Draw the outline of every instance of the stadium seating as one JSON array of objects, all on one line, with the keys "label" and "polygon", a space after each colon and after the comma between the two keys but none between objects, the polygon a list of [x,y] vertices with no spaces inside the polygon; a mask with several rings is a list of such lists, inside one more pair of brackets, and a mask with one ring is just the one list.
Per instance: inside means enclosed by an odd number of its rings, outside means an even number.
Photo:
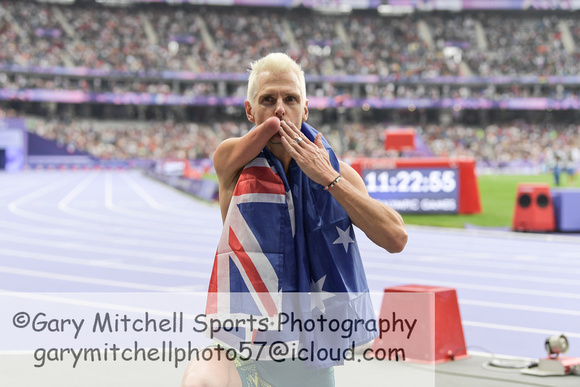
[{"label": "stadium seating", "polygon": [[[580,161],[580,144],[576,113],[580,51],[575,45],[580,37],[580,25],[573,13],[551,12],[427,12],[386,18],[373,11],[359,11],[349,14],[323,14],[305,9],[292,9],[151,4],[142,4],[129,7],[106,7],[97,3],[79,2],[69,5],[5,0],[0,6],[3,23],[0,35],[0,116],[32,116],[36,122],[29,130],[105,158],[160,157],[209,158],[216,143],[229,136],[243,133],[249,128],[239,104],[206,109],[203,105],[162,104],[169,100],[245,98],[245,68],[250,62],[270,51],[288,51],[305,68],[312,105],[312,121],[336,144],[344,145],[342,156],[390,157],[396,155],[383,149],[384,129],[392,125],[412,126],[436,157],[475,157],[479,171],[500,169],[528,173],[554,169],[562,151],[575,169]],[[343,95],[377,102],[364,111],[349,107],[343,127],[339,129],[335,111],[316,113],[316,98],[332,98]],[[115,123],[100,123],[104,119],[116,119]],[[211,122],[218,115],[224,122]],[[560,108],[557,118],[551,111]]]}]

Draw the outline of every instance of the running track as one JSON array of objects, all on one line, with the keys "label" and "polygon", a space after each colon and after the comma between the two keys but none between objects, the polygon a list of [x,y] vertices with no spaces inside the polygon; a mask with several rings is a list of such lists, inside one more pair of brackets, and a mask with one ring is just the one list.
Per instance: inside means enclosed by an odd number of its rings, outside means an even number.
[{"label": "running track", "polygon": [[[49,292],[150,292],[205,291],[221,227],[221,219],[217,205],[204,203],[135,172],[99,171],[33,171],[15,174],[0,173],[0,290],[40,293]],[[452,287],[457,289],[468,350],[526,357],[544,357],[543,341],[550,335],[565,333],[570,340],[570,356],[580,356],[580,236],[525,234],[483,230],[446,230],[430,228],[408,227],[409,241],[404,253],[391,255],[373,245],[358,229],[357,234],[376,308],[380,308],[380,298],[384,287],[411,283]]]}]

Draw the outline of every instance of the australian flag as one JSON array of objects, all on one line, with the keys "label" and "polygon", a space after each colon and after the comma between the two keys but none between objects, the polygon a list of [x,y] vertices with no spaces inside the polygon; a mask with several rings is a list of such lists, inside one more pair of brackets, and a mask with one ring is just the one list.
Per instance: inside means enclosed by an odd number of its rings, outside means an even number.
[{"label": "australian flag", "polygon": [[[350,321],[367,321],[375,318],[365,275],[352,224],[346,212],[328,191],[305,175],[293,160],[286,175],[280,162],[265,148],[242,172],[233,194],[216,254],[208,292],[206,312],[208,318],[248,321],[249,316],[267,319],[269,330],[264,332],[264,326],[242,327],[234,332],[227,332],[235,340],[282,340],[312,351],[327,347],[339,351],[369,342],[376,336],[376,332],[360,329],[355,332],[336,331],[331,334],[328,329],[315,323],[313,329],[305,329],[303,324],[322,316],[328,321],[332,319],[339,325],[348,327]],[[327,358],[322,361],[310,357],[314,367],[341,364],[340,360]],[[299,324],[292,326],[280,326],[280,315],[288,316],[292,313]],[[339,172],[339,163],[329,144],[323,139],[333,167]],[[304,122],[301,130],[312,142],[318,132]]]}]

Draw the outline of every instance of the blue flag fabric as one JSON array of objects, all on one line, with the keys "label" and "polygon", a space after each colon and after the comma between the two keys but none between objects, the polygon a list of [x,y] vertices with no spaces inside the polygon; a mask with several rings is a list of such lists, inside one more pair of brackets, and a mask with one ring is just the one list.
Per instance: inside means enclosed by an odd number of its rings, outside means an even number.
[{"label": "blue flag fabric", "polygon": [[[376,320],[352,223],[345,210],[321,185],[314,182],[292,160],[286,175],[280,161],[265,147],[260,155],[243,170],[235,190],[226,219],[213,270],[208,297],[207,315],[223,318],[229,314],[237,316],[251,315],[266,316],[272,329],[254,329],[251,341],[271,343],[281,341],[292,344],[295,353],[304,348],[309,353],[308,362],[315,368],[341,364],[348,350],[368,342],[376,337],[376,330],[368,329],[368,322]],[[340,168],[338,160],[328,142],[323,137],[323,144],[338,175]],[[318,132],[308,124],[302,123],[301,132],[313,142]],[[225,290],[235,294],[224,296]],[[245,330],[247,340],[251,331]]]}]

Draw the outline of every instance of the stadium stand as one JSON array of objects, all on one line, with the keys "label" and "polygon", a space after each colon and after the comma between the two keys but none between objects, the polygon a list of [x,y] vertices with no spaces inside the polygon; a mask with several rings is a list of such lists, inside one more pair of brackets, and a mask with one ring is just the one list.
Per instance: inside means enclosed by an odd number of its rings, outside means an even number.
[{"label": "stadium stand", "polygon": [[0,46],[0,116],[31,116],[29,130],[104,158],[168,157],[207,158],[223,138],[249,130],[241,106],[245,93],[243,66],[270,51],[287,51],[306,69],[313,121],[348,158],[360,155],[381,157],[391,155],[382,148],[385,127],[400,125],[414,126],[434,156],[475,156],[479,168],[550,169],[559,162],[575,169],[580,161],[580,128],[577,124],[578,114],[580,22],[568,11],[511,11],[418,12],[387,18],[372,10],[357,10],[347,14],[331,14],[303,8],[247,7],[218,7],[193,5],[133,4],[123,7],[109,7],[96,2],[76,2],[67,5],[3,0],[0,4]]}]

